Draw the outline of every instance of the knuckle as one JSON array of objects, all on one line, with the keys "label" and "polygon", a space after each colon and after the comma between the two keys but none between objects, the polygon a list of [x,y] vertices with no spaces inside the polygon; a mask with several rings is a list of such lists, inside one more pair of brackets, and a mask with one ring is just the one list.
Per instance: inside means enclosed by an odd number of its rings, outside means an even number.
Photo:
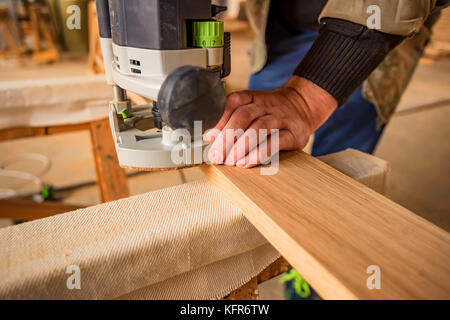
[{"label": "knuckle", "polygon": [[274,125],[273,129],[281,129],[283,126],[283,121],[277,117],[275,118],[274,119]]},{"label": "knuckle", "polygon": [[252,116],[252,114],[248,108],[241,108],[236,111],[239,120],[250,120]]},{"label": "knuckle", "polygon": [[236,106],[241,104],[244,102],[242,102],[243,100],[242,93],[236,92],[231,94],[228,97],[228,101],[227,105],[230,107]]},{"label": "knuckle", "polygon": [[304,147],[307,143],[309,138],[302,136],[296,138],[291,134],[289,137],[288,143],[293,146],[294,149],[300,149]]},{"label": "knuckle", "polygon": [[281,122],[278,118],[274,117],[264,117],[259,119],[257,125],[259,128],[263,128],[268,130],[275,129],[279,129],[280,127]]},{"label": "knuckle", "polygon": [[267,129],[270,125],[270,121],[266,118],[262,118],[258,119],[258,120],[256,124],[257,128],[263,128]]}]

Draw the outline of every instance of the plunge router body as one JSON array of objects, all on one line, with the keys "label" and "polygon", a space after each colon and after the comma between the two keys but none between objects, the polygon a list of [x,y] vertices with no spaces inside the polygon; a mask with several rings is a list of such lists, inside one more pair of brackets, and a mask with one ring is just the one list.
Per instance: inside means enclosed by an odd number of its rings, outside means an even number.
[{"label": "plunge router body", "polygon": [[[201,123],[203,131],[213,127],[218,121],[223,113],[226,97],[222,79],[230,73],[230,35],[223,30],[223,22],[215,19],[215,15],[227,8],[213,5],[210,0],[136,0],[132,1],[114,0],[96,0],[97,12],[99,22],[100,38],[107,82],[113,86],[114,98],[109,107],[109,119],[119,161],[122,166],[150,169],[155,168],[171,168],[195,164],[200,160],[193,156],[205,147],[200,135],[184,141],[180,150],[181,156],[174,161],[172,153],[180,138],[180,129],[190,135],[194,133],[194,122]],[[132,107],[126,95],[126,89],[154,101],[147,105]]]}]

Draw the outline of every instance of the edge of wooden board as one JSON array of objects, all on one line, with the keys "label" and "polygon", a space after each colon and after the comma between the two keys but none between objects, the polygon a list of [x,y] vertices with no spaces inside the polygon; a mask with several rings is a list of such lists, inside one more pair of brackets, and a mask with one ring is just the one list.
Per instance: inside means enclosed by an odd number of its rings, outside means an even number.
[{"label": "edge of wooden board", "polygon": [[[426,298],[450,298],[450,237],[447,232],[320,161],[300,151],[281,153],[280,158],[280,171],[287,170],[298,171],[284,176],[300,183],[307,183],[310,187],[319,186],[326,188],[342,188],[324,201],[337,201],[343,210],[353,204],[362,214],[354,214],[355,221],[363,223],[363,231],[368,233],[361,236],[361,243],[357,243],[358,237],[347,233],[352,242],[340,248],[334,243],[330,243],[330,247],[342,249],[342,254],[331,252],[331,257],[325,257],[315,250],[310,249],[315,246],[306,239],[301,243],[292,230],[283,229],[280,225],[281,218],[265,213],[270,208],[278,211],[277,206],[270,202],[263,208],[252,199],[263,189],[257,185],[264,181],[271,184],[277,183],[276,178],[258,175],[259,168],[245,169],[233,167],[204,165],[200,167],[208,177],[226,196],[233,204],[240,208],[248,219],[287,260],[296,268],[322,297],[328,299],[352,299],[385,298],[391,299]],[[381,276],[393,283],[385,285],[387,290],[368,290],[365,280],[371,275],[366,273],[366,269],[362,270],[352,279],[344,268],[339,270],[335,260],[345,256],[352,256],[355,261],[347,261],[348,267],[353,268],[376,257],[383,262]],[[295,221],[313,229],[323,220],[307,221],[316,218],[298,213],[291,214],[302,216]],[[322,204],[319,197],[306,204],[309,199],[305,198],[305,207],[311,211],[316,204],[319,214],[321,208],[330,207]],[[423,250],[423,267],[419,261],[409,261],[413,265],[406,265],[407,257],[416,258],[419,250]],[[325,233],[327,228],[335,228],[331,226],[319,225],[316,229],[325,237],[333,238]],[[417,247],[407,243],[401,239],[413,240],[416,233],[421,242],[416,241]],[[304,174],[306,179],[314,179],[317,181],[301,181],[298,174]],[[374,241],[373,245],[380,244],[382,248],[371,248],[372,237]],[[240,181],[239,175],[244,174],[246,182]],[[374,252],[359,251],[370,247]],[[375,225],[371,226],[366,220],[372,219]],[[342,213],[343,217],[348,220],[350,214]],[[354,192],[352,196],[346,195],[345,192]],[[429,274],[438,271],[443,274]],[[411,276],[410,283],[404,283]],[[385,235],[386,241],[381,240]],[[269,201],[273,199],[268,195]],[[390,219],[395,221],[382,221]],[[247,188],[249,182],[251,187]],[[289,214],[288,210],[283,211]]]}]

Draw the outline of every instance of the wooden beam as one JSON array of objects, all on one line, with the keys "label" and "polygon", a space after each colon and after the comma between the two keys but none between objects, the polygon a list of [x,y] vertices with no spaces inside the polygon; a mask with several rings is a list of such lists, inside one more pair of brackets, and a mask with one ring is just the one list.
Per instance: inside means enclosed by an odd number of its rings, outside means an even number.
[{"label": "wooden beam", "polygon": [[89,1],[88,6],[88,27],[89,47],[88,64],[91,71],[93,74],[105,73],[102,55],[100,43],[99,27],[97,18],[97,14],[96,5],[95,1]]},{"label": "wooden beam", "polygon": [[[41,135],[39,131],[34,128],[28,127],[16,127],[14,128],[0,129],[0,141],[5,141],[29,137],[37,135]],[[39,134],[34,134],[37,133]]]},{"label": "wooden beam", "polygon": [[257,277],[254,277],[247,283],[242,286],[238,289],[234,291],[224,298],[224,300],[257,300],[258,296],[259,296],[258,287],[258,282]]},{"label": "wooden beam", "polygon": [[112,137],[108,119],[96,120],[98,121],[67,125],[39,127],[19,127],[4,129],[0,129],[0,141],[30,137],[64,133],[73,131],[86,130],[90,130],[91,139],[96,166],[97,180],[99,185],[101,200],[104,202],[115,200],[129,196],[129,191],[126,176],[124,169],[119,166],[114,144]]},{"label": "wooden beam", "polygon": [[[450,298],[450,234],[318,160],[300,151],[281,153],[279,171],[274,175],[260,175],[260,168],[244,169],[225,166],[200,166],[206,174],[245,215],[250,221],[267,239],[304,277],[324,299],[377,299]],[[380,268],[381,289],[369,289],[371,265]]]},{"label": "wooden beam", "polygon": [[129,91],[127,91],[127,95],[128,99],[130,99],[133,104],[137,106],[148,104],[152,101],[151,100],[143,97],[133,92]]},{"label": "wooden beam", "polygon": [[90,123],[90,131],[94,157],[96,165],[97,180],[100,191],[100,195],[102,202],[106,202],[116,200],[130,196],[129,195],[129,191],[125,170],[120,167],[116,153],[114,142],[112,137],[108,119],[96,121]]},{"label": "wooden beam", "polygon": [[[347,149],[343,151],[318,157],[321,161],[326,163],[350,177],[362,183],[372,189],[383,194],[385,190],[386,181],[390,171],[389,163],[386,161],[369,154],[353,149]],[[261,272],[257,275],[258,284],[262,283],[280,275],[292,269],[292,266],[287,262],[285,258],[280,257]]]},{"label": "wooden beam", "polygon": [[71,211],[82,208],[81,206],[72,205],[64,204],[64,203],[48,201],[40,203],[35,202],[27,200],[17,199],[0,199],[0,218],[5,218],[23,221],[26,221],[38,219],[54,215]]},{"label": "wooden beam", "polygon": [[281,257],[280,257],[260,273],[259,273],[257,277],[258,283],[259,284],[269,280],[283,273],[287,272],[292,269],[292,266],[287,262],[285,258]]},{"label": "wooden beam", "polygon": [[90,124],[86,122],[86,123],[73,124],[65,125],[49,126],[37,127],[16,127],[12,128],[0,129],[0,141],[4,141],[23,138],[37,136],[41,136],[55,134],[65,133],[75,131],[86,130],[90,130]]},{"label": "wooden beam", "polygon": [[384,160],[363,152],[353,149],[347,149],[343,151],[318,157],[318,159],[343,173],[347,176],[352,178],[363,184],[371,189],[385,195],[387,182],[390,173],[390,166],[388,162]]},{"label": "wooden beam", "polygon": [[0,43],[0,57],[8,57],[8,51],[11,50],[16,56],[21,66],[25,66],[22,54],[24,50],[23,40],[20,35],[16,25],[12,19],[8,7],[2,6],[0,9],[0,33],[2,36],[2,43]]}]

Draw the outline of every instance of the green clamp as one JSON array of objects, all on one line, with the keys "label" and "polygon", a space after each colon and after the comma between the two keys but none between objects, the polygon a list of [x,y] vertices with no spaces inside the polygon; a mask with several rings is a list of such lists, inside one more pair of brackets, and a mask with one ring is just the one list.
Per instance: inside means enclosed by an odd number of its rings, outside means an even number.
[{"label": "green clamp", "polygon": [[193,45],[196,47],[212,48],[223,47],[224,43],[224,25],[223,21],[194,21],[192,26],[193,34]]},{"label": "green clamp", "polygon": [[42,185],[41,194],[42,198],[44,199],[48,199],[50,196],[50,189],[48,185]]},{"label": "green clamp", "polygon": [[293,287],[296,293],[301,297],[305,299],[309,298],[311,294],[311,291],[309,286],[305,279],[294,269],[291,269],[291,270],[283,275],[279,282],[282,283],[292,281]]},{"label": "green clamp", "polygon": [[132,116],[132,115],[129,110],[125,108],[125,109],[122,110],[118,113],[123,116],[121,117],[124,119],[126,119]]}]

